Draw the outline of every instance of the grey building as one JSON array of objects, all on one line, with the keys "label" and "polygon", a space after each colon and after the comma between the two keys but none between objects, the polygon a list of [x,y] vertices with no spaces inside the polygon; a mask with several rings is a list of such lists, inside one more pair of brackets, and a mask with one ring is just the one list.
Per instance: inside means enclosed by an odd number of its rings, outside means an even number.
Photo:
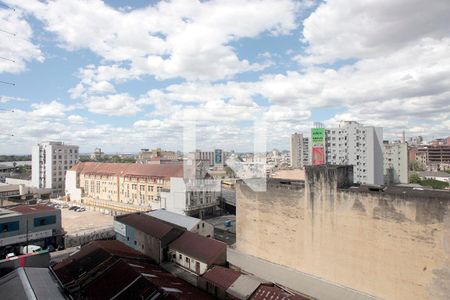
[{"label": "grey building", "polygon": [[291,157],[290,163],[291,167],[296,168],[302,168],[306,165],[309,165],[309,140],[306,136],[305,138],[302,133],[295,133],[291,135],[290,144],[290,159]]},{"label": "grey building", "polygon": [[116,239],[122,242],[128,246],[152,258],[155,262],[160,263],[165,260],[167,260],[167,255],[168,245],[177,238],[182,235],[185,230],[180,227],[160,220],[143,213],[133,213],[125,215],[116,216],[114,222],[114,229],[116,233]]},{"label": "grey building", "polygon": [[408,144],[404,142],[389,143],[385,142],[384,145],[384,176],[386,184],[395,184],[400,183],[405,184],[409,182],[409,163],[408,148]]},{"label": "grey building", "polygon": [[52,207],[40,204],[34,205],[21,205],[0,209],[0,252],[4,253],[9,252],[19,252],[21,246],[29,244],[37,245],[45,248],[50,245],[57,247],[63,244],[63,238],[64,232],[61,225],[61,211]]},{"label": "grey building", "polygon": [[75,145],[68,145],[61,142],[45,142],[32,147],[32,183],[34,187],[41,188],[47,188],[52,189],[54,195],[64,195],[65,191],[65,172],[78,162],[79,156],[79,147]]},{"label": "grey building", "polygon": [[383,143],[382,141],[383,131],[381,127],[366,126],[354,121],[345,121],[340,124],[339,127],[326,130],[326,160],[327,164],[338,165],[353,165],[354,181],[356,183],[381,185],[384,183],[383,168]]}]

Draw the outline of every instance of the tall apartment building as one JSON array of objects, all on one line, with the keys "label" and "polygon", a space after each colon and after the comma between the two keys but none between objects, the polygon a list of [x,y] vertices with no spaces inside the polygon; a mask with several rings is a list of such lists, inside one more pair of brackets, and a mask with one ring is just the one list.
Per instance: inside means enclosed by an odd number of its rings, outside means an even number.
[{"label": "tall apartment building", "polygon": [[384,176],[386,184],[399,183],[409,183],[409,165],[408,144],[403,142],[404,143],[395,142],[397,143],[392,143],[384,142]]},{"label": "tall apartment building", "polygon": [[382,185],[384,183],[383,170],[383,155],[382,128],[378,127],[366,126],[354,121],[345,121],[340,124],[338,128],[326,129],[326,148],[327,164],[342,165],[353,165],[354,182],[358,183]]},{"label": "tall apartment building", "polygon": [[309,139],[305,137],[304,138],[302,133],[295,133],[291,135],[290,144],[290,156],[291,160],[290,165],[293,168],[302,168],[306,165],[309,165]]},{"label": "tall apartment building", "polygon": [[68,145],[61,142],[44,142],[32,147],[32,183],[34,187],[41,188],[47,188],[52,189],[54,195],[64,195],[65,187],[65,179],[66,171],[78,162],[79,156],[79,147],[75,145]]}]

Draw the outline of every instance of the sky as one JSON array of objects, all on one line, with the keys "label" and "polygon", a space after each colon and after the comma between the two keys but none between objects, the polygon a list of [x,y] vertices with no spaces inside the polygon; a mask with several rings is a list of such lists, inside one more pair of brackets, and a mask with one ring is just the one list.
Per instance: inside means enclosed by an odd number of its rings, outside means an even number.
[{"label": "sky", "polygon": [[215,0],[205,1],[183,0],[161,1],[75,0],[36,1],[30,0],[4,0],[0,6],[0,80],[14,85],[0,83],[0,154],[26,154],[31,152],[32,145],[43,141],[56,140],[80,146],[80,152],[90,152],[99,146],[107,153],[125,152],[133,153],[142,148],[161,148],[171,150],[183,150],[183,138],[195,136],[196,148],[204,150],[219,148],[226,150],[250,151],[263,140],[268,149],[288,149],[290,133],[302,132],[308,135],[314,122],[323,122],[327,128],[337,126],[340,121],[353,120],[369,126],[382,126],[385,139],[400,139],[403,130],[407,136],[422,136],[429,140],[450,135],[450,2],[446,0],[331,0],[327,1],[255,0]]}]

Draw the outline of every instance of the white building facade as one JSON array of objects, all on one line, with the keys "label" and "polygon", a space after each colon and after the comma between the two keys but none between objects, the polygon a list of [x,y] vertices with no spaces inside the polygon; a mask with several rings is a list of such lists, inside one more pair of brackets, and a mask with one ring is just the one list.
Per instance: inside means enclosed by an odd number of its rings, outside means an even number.
[{"label": "white building facade", "polygon": [[366,126],[354,121],[345,121],[340,124],[339,127],[326,130],[326,160],[327,164],[340,165],[353,165],[354,183],[382,185],[384,183],[383,168],[383,142],[382,138],[383,134],[382,128],[378,127]]},{"label": "white building facade", "polygon": [[304,168],[305,165],[309,165],[309,140],[306,136],[305,138],[302,133],[295,133],[291,135],[290,144],[290,166],[293,168]]},{"label": "white building facade", "polygon": [[220,180],[196,180],[172,177],[170,180],[170,190],[161,190],[161,207],[171,212],[172,212],[184,215],[197,217],[201,219],[206,215],[210,215],[214,213],[219,204],[219,198],[221,194],[221,187]]},{"label": "white building facade", "polygon": [[79,161],[79,147],[75,145],[68,145],[61,142],[45,142],[32,147],[32,183],[34,187],[52,189],[54,195],[64,195],[65,189],[65,179],[66,171]]},{"label": "white building facade", "polygon": [[398,142],[394,143],[384,143],[384,176],[386,184],[395,184],[400,183],[405,184],[409,183],[409,165],[408,148],[408,144],[404,142]]}]

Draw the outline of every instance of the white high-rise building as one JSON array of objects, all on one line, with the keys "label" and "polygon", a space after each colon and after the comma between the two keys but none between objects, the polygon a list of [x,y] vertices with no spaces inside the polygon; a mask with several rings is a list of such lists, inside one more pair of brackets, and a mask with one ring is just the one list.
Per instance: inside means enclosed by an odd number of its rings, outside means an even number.
[{"label": "white high-rise building", "polygon": [[302,133],[295,133],[291,135],[290,144],[290,157],[291,159],[290,164],[292,168],[302,168],[306,165],[309,165],[309,139],[305,137],[304,138]]},{"label": "white high-rise building", "polygon": [[395,143],[384,143],[384,175],[386,184],[399,183],[409,183],[409,165],[408,148],[408,144],[404,142],[397,142]]},{"label": "white high-rise building", "polygon": [[78,162],[79,156],[79,147],[75,145],[67,145],[62,142],[45,142],[32,147],[32,183],[34,187],[41,188],[47,188],[52,189],[54,195],[64,195],[65,187],[65,172]]},{"label": "white high-rise building", "polygon": [[383,142],[382,140],[383,132],[381,127],[364,126],[354,121],[345,121],[340,124],[338,128],[326,129],[326,142],[327,164],[346,165],[353,165],[354,181],[356,183],[383,185],[384,182],[383,171]]}]

